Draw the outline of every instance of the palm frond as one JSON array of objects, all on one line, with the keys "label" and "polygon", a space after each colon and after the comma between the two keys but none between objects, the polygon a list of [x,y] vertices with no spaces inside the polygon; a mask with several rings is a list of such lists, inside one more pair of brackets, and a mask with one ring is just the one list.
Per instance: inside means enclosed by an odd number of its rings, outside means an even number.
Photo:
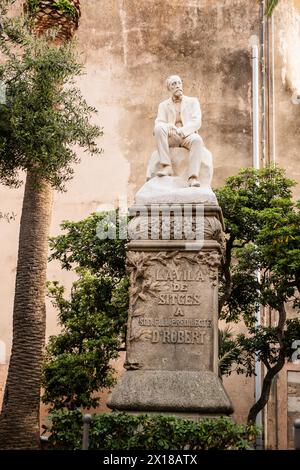
[{"label": "palm frond", "polygon": [[266,8],[265,14],[269,17],[271,16],[276,6],[278,5],[279,1],[280,0],[268,0],[268,2]]},{"label": "palm frond", "polygon": [[232,347],[232,349],[223,354],[223,356],[219,358],[219,369],[222,376],[225,375],[230,374],[232,368],[234,364],[235,363],[240,350],[239,349],[239,348],[235,346],[236,347]]},{"label": "palm frond", "polygon": [[234,364],[237,360],[240,353],[240,349],[233,338],[231,329],[227,325],[223,330],[219,329],[219,370],[221,375],[229,375]]}]

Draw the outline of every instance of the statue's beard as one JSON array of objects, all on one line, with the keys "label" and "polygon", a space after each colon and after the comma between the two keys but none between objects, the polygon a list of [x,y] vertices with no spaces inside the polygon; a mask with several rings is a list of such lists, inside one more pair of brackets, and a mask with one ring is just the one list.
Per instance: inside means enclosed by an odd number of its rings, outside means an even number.
[{"label": "statue's beard", "polygon": [[182,89],[178,89],[174,92],[173,97],[176,98],[181,98],[183,94],[183,90]]}]

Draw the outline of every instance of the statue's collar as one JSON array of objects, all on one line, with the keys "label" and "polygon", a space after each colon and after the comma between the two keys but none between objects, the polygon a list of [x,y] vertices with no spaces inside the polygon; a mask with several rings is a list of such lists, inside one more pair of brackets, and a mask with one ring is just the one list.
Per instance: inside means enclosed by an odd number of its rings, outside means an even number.
[{"label": "statue's collar", "polygon": [[[168,100],[168,105],[172,107],[174,107],[175,102],[173,100],[171,96]],[[185,104],[186,98],[185,94],[184,96],[183,94],[181,102],[181,107]]]}]

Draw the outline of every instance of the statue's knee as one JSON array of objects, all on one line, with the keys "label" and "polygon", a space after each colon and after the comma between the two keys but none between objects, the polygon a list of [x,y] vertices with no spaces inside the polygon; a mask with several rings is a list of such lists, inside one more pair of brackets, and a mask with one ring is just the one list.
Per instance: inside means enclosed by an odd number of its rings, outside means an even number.
[{"label": "statue's knee", "polygon": [[200,135],[196,134],[194,134],[193,137],[191,144],[192,145],[197,146],[195,147],[199,147],[199,148],[204,146],[204,144],[203,140]]},{"label": "statue's knee", "polygon": [[201,136],[196,134],[196,139],[199,144],[200,144],[203,148],[204,144],[203,140]]}]

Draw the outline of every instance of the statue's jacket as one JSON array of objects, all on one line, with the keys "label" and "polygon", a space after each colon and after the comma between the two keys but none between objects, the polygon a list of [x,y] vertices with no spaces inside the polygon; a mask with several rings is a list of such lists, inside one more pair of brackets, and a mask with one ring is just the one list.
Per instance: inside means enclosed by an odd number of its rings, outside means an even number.
[{"label": "statue's jacket", "polygon": [[[201,120],[202,118],[200,104],[198,99],[194,97],[189,97],[184,95],[182,98],[180,111],[181,115],[181,119],[183,126],[180,130],[183,132],[184,138],[191,134],[198,131],[201,126]],[[159,104],[157,117],[155,121],[155,126],[162,124],[170,124],[175,125],[176,117],[176,112],[174,104],[171,98],[165,100]]]}]

